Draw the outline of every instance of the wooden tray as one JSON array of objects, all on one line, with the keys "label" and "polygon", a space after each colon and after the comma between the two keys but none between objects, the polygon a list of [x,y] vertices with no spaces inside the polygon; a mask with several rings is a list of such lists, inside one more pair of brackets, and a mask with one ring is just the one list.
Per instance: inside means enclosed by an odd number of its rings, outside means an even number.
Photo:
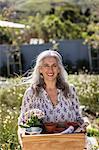
[{"label": "wooden tray", "polygon": [[22,136],[23,150],[83,150],[85,145],[85,134],[83,133],[77,133],[75,134],[60,134],[62,135],[58,134],[47,134],[31,135],[24,135]]}]

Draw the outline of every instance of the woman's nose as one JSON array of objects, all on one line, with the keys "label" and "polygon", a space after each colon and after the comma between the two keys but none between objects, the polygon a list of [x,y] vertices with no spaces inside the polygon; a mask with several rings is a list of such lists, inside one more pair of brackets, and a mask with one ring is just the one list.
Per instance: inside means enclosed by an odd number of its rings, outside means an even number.
[{"label": "woman's nose", "polygon": [[53,66],[49,66],[49,71],[53,71]]}]

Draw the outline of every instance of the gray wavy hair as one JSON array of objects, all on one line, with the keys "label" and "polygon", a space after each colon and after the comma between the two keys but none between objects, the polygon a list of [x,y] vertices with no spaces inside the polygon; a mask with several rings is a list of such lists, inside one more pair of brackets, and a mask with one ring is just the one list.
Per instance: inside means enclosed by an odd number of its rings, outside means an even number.
[{"label": "gray wavy hair", "polygon": [[56,84],[57,88],[62,89],[64,92],[64,94],[67,98],[67,93],[69,93],[69,86],[67,82],[67,77],[68,75],[62,63],[62,58],[60,54],[56,51],[52,50],[47,50],[42,52],[38,55],[38,56],[36,60],[36,64],[33,71],[32,75],[32,79],[31,84],[33,88],[36,92],[37,93],[39,93],[41,87],[45,87],[45,84],[43,78],[41,78],[41,75],[39,71],[39,67],[42,65],[43,61],[44,58],[49,57],[55,57],[57,60],[59,68],[60,68],[60,72],[57,78],[57,82]]}]

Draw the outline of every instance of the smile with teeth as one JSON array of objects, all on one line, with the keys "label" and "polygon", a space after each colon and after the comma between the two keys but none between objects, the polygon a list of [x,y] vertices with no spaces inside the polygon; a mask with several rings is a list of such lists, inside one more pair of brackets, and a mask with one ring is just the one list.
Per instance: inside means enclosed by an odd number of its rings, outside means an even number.
[{"label": "smile with teeth", "polygon": [[46,74],[49,76],[53,76],[55,74]]}]

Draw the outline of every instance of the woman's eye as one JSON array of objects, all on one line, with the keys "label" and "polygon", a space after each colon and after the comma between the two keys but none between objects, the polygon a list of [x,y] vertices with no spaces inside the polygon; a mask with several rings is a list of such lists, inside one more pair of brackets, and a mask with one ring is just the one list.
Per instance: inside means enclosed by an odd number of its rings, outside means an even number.
[{"label": "woman's eye", "polygon": [[53,67],[57,67],[57,65],[53,65]]},{"label": "woman's eye", "polygon": [[58,65],[54,64],[51,66],[47,65],[49,64],[44,64],[43,67],[48,68],[52,67],[50,68],[56,68],[57,66]]}]

